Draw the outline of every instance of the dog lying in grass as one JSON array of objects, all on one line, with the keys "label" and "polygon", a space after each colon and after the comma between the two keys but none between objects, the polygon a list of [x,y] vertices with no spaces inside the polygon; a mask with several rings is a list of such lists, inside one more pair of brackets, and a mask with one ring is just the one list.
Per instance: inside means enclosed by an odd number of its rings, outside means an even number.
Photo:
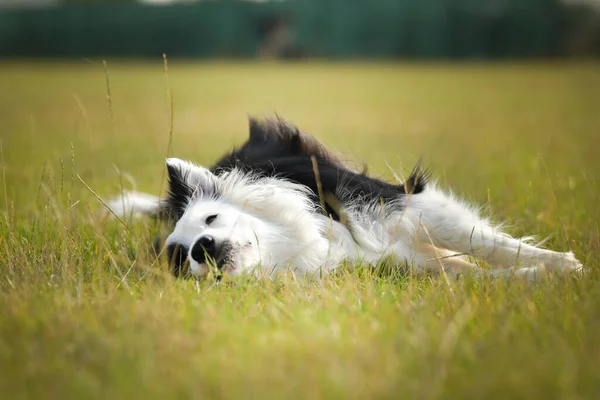
[{"label": "dog lying in grass", "polygon": [[[481,216],[474,207],[442,191],[431,182],[427,173],[417,165],[406,180],[395,184],[382,181],[351,169],[313,137],[281,119],[261,121],[250,119],[249,139],[240,147],[225,155],[211,167],[207,168],[176,158],[166,159],[169,187],[167,196],[163,199],[143,193],[129,192],[107,203],[114,214],[140,213],[153,215],[173,221],[173,228],[166,240],[167,252],[176,276],[183,275],[185,265],[195,277],[204,278],[212,268],[220,274],[238,275],[251,273],[271,276],[288,269],[301,276],[326,275],[342,265],[376,265],[383,260],[398,266],[406,266],[419,272],[436,271],[455,277],[464,274],[499,276],[512,275],[534,278],[543,272],[552,271],[564,274],[582,270],[582,265],[571,252],[556,252],[536,246],[530,238],[513,238]],[[474,260],[486,261],[492,269],[483,269]]]}]

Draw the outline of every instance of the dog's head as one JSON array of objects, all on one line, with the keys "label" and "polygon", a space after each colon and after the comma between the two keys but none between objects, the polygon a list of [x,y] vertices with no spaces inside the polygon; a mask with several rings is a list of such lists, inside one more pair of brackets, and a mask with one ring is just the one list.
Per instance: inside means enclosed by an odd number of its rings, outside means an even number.
[{"label": "dog's head", "polygon": [[166,240],[169,258],[178,265],[187,259],[192,273],[200,277],[207,275],[211,266],[233,275],[245,273],[256,268],[271,269],[291,260],[296,251],[301,251],[306,244],[320,236],[318,225],[313,222],[313,207],[306,195],[306,189],[299,185],[273,178],[253,176],[235,169],[216,175],[207,169],[179,159],[167,159],[169,183],[169,194],[166,200],[166,207],[176,221],[175,228]]},{"label": "dog's head", "polygon": [[207,169],[179,159],[172,158],[167,160],[167,165],[169,180],[169,195],[167,199],[167,208],[177,221],[173,231],[168,237],[166,243],[170,259],[179,264],[187,258],[192,273],[197,276],[207,275],[210,265],[230,274],[237,274],[257,264],[257,233],[266,229],[263,221],[222,198],[221,193],[221,180]]}]

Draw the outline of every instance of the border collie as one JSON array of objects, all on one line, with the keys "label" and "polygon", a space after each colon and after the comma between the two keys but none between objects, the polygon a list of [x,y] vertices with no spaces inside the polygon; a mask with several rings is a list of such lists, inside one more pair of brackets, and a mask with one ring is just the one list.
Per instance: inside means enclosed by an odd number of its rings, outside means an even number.
[{"label": "border collie", "polygon": [[[136,192],[123,193],[119,198],[108,202],[109,209],[117,216],[133,213],[151,214],[174,221],[173,229],[166,241],[166,248],[176,276],[184,273],[184,262],[195,277],[205,277],[211,270],[232,275],[249,274],[272,276],[286,269],[302,276],[326,275],[340,266],[377,265],[383,260],[398,266],[407,266],[419,272],[436,271],[455,277],[468,273],[495,276],[515,274],[530,279],[545,271],[564,273],[583,270],[582,265],[571,252],[557,252],[537,247],[530,238],[513,238],[481,216],[476,208],[440,190],[429,178],[428,174],[417,165],[406,180],[395,184],[376,179],[349,167],[313,137],[280,119],[261,121],[250,119],[249,138],[242,146],[225,155],[209,169],[174,157],[166,160],[169,183],[168,195],[164,199]],[[482,268],[477,260],[486,262],[492,268]]]}]

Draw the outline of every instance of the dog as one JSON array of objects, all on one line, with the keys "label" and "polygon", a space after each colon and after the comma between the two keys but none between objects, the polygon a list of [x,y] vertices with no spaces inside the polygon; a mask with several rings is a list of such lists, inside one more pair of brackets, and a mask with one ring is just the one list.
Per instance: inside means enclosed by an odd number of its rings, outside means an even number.
[{"label": "dog", "polygon": [[[193,276],[203,279],[212,269],[221,274],[274,276],[283,271],[291,271],[298,276],[325,276],[342,266],[377,265],[383,261],[399,267],[404,266],[418,272],[432,271],[456,278],[464,274],[480,276],[519,276],[531,279],[550,271],[566,274],[584,269],[572,252],[558,252],[542,248],[530,238],[513,238],[481,216],[476,208],[439,189],[424,169],[417,165],[406,180],[390,184],[352,168],[313,137],[282,119],[259,120],[250,118],[248,139],[242,146],[225,155],[209,169],[177,158],[167,158],[168,192],[165,198],[134,192],[125,193],[106,203],[113,214],[120,216],[133,213],[151,215],[172,221],[172,230],[166,239],[165,246],[176,276],[185,275],[185,264]],[[485,261],[491,268],[482,267],[479,261]]]}]

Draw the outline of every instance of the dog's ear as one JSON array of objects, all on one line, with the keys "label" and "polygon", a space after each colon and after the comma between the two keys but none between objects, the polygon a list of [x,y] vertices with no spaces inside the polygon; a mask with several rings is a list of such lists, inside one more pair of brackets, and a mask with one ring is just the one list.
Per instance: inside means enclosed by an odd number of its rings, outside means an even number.
[{"label": "dog's ear", "polygon": [[209,196],[214,193],[216,184],[216,177],[208,169],[180,159],[174,158],[167,158],[166,163],[168,173],[169,187],[167,202],[167,206],[172,216],[177,219],[181,218],[189,202],[196,197],[205,196]]}]

